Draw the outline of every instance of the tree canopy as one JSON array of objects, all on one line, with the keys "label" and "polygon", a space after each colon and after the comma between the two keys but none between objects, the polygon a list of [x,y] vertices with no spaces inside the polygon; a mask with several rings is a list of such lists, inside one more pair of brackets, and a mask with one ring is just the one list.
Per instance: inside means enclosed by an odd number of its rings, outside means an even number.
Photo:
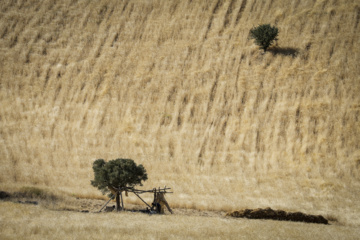
[{"label": "tree canopy", "polygon": [[93,165],[94,175],[94,180],[91,181],[91,184],[99,189],[104,194],[108,192],[112,189],[120,190],[125,187],[132,187],[136,185],[142,186],[142,181],[147,181],[147,174],[145,169],[142,164],[138,165],[131,159],[117,159],[106,162],[102,158],[94,161]]},{"label": "tree canopy", "polygon": [[278,32],[278,28],[274,26],[273,27],[269,24],[264,24],[253,28],[250,31],[250,38],[254,39],[256,44],[261,47],[264,51],[265,52],[269,46],[273,43],[274,40],[277,40]]}]

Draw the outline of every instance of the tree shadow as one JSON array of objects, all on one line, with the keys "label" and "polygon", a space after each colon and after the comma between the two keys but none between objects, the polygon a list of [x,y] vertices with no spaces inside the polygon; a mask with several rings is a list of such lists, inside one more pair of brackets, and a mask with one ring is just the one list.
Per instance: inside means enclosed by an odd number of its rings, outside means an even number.
[{"label": "tree shadow", "polygon": [[290,56],[294,58],[299,54],[299,49],[290,47],[272,47],[267,50],[267,51],[272,53],[274,56],[279,55]]}]

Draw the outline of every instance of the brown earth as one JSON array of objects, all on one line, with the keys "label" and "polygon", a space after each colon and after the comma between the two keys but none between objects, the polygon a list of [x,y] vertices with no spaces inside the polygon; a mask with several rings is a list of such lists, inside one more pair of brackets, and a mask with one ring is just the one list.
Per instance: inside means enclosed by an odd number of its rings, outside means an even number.
[{"label": "brown earth", "polygon": [[[229,217],[255,219],[268,219],[284,221],[291,221],[326,224],[329,224],[329,221],[321,215],[312,215],[299,212],[288,212],[281,210],[274,210],[270,208],[260,209],[262,208],[254,209],[245,209],[231,212],[226,214],[224,211],[204,211],[192,209],[177,208],[173,209],[173,213],[177,215],[213,217]],[[67,196],[61,197],[43,197],[49,194],[43,194],[42,197],[36,197],[34,194],[30,195],[24,191],[11,193],[0,191],[0,199],[7,201],[16,202],[22,204],[34,204],[42,206],[49,209],[60,211],[72,211],[88,213],[89,212],[98,212],[106,202],[105,200],[97,199],[86,199]],[[140,212],[145,212],[146,206],[144,205],[137,205],[126,203],[125,207],[125,211]],[[107,206],[111,206],[115,204],[114,202],[109,202]],[[167,210],[164,214],[170,214]],[[105,213],[104,209],[102,212]]]},{"label": "brown earth", "polygon": [[[67,196],[59,196],[53,197],[52,195],[46,192],[40,195],[40,194],[29,193],[29,191],[20,190],[19,192],[15,192],[11,193],[3,191],[0,191],[0,200],[13,202],[21,204],[30,204],[39,205],[48,209],[59,211],[71,211],[87,213],[97,213],[103,207],[107,200],[101,199],[92,199],[82,198]],[[205,211],[193,209],[177,208],[172,208],[174,214],[178,215],[193,216],[216,217],[222,217],[227,213],[224,211]],[[138,212],[146,212],[146,205],[140,205],[125,203],[125,211]],[[115,204],[115,202],[109,202],[107,206],[111,206]],[[170,214],[166,209],[164,214]],[[101,213],[106,213],[103,209]],[[52,196],[51,199],[48,195]]]}]

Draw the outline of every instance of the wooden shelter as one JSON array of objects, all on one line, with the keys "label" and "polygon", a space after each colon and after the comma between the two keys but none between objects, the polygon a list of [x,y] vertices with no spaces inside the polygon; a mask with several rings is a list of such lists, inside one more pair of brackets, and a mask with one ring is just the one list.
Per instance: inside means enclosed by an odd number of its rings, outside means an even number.
[{"label": "wooden shelter", "polygon": [[[170,213],[172,214],[173,212],[170,207],[165,198],[165,194],[168,193],[174,193],[168,191],[168,190],[172,189],[165,186],[164,188],[154,188],[151,190],[142,190],[136,189],[133,187],[126,187],[115,189],[111,189],[112,195],[109,200],[105,203],[99,211],[100,213],[114,197],[118,192],[120,196],[119,202],[120,200],[119,206],[121,202],[121,210],[124,211],[124,204],[122,192],[125,192],[126,197],[127,196],[129,192],[135,194],[141,201],[147,205],[147,211],[150,213],[156,213],[163,214],[164,212],[164,207],[166,206]],[[153,193],[154,197],[153,201],[150,206],[144,199],[140,197],[140,194],[144,194],[145,193]]]}]

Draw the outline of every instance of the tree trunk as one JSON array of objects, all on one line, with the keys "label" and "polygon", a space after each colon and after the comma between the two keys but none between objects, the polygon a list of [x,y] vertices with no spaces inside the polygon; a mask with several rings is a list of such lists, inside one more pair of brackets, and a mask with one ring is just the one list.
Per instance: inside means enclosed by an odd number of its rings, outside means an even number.
[{"label": "tree trunk", "polygon": [[118,191],[116,194],[116,210],[119,211],[121,210],[120,203],[120,195]]},{"label": "tree trunk", "polygon": [[116,198],[116,210],[119,211],[121,210],[120,203],[120,195],[118,190],[110,185],[108,187],[109,189]]}]

